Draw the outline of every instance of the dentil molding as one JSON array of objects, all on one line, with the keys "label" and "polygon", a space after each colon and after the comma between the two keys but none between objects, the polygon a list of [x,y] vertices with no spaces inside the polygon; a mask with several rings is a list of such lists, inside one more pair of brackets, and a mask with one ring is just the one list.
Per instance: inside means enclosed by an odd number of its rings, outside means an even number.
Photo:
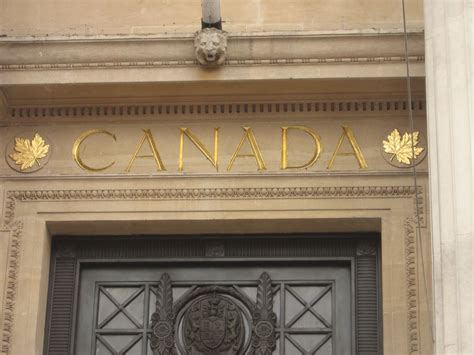
[{"label": "dentil molding", "polygon": [[[269,116],[279,117],[287,114],[310,115],[311,117],[343,114],[360,115],[406,115],[408,111],[408,104],[406,98],[398,97],[390,98],[354,99],[310,100],[295,100],[279,102],[266,101],[254,102],[220,102],[204,103],[200,102],[180,103],[175,102],[150,104],[141,103],[131,104],[105,104],[35,105],[7,106],[5,121],[13,121],[35,119],[31,122],[39,123],[36,119],[45,119],[52,120],[61,118],[62,123],[66,120],[108,118],[118,119],[123,118],[137,117],[141,119],[170,118],[194,117],[206,119],[229,119],[242,117]],[[426,111],[424,98],[413,97],[412,102],[412,112],[417,115],[424,115]]]}]

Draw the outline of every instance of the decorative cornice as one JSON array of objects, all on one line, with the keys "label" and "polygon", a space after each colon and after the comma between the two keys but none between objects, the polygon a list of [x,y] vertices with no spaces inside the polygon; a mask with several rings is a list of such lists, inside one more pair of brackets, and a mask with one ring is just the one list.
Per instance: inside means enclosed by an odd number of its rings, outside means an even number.
[{"label": "decorative cornice", "polygon": [[16,221],[10,225],[10,244],[8,252],[7,269],[6,275],[7,279],[6,286],[5,298],[3,306],[3,310],[4,314],[2,328],[2,337],[1,352],[6,355],[11,355],[11,347],[14,328],[15,301],[16,297],[18,277],[20,265],[21,239],[22,235],[23,225],[22,221]]},{"label": "decorative cornice", "polygon": [[405,221],[405,259],[407,290],[407,307],[408,305],[407,314],[408,348],[408,354],[418,353],[419,349],[418,315],[417,278],[416,230],[415,223],[412,218],[407,218]]},{"label": "decorative cornice", "polygon": [[[326,115],[342,113],[359,114],[378,114],[382,112],[386,114],[403,114],[407,112],[407,101],[403,98],[394,98],[390,99],[351,99],[329,100],[305,100],[281,102],[232,102],[210,103],[169,103],[149,104],[115,105],[45,106],[29,106],[9,107],[8,112],[9,118],[14,120],[31,118],[48,119],[56,117],[67,118],[86,118],[91,117],[96,118],[141,116],[139,118],[156,117],[181,117],[185,116],[190,117],[196,116],[210,118],[218,117],[221,119],[238,116],[250,116],[260,114],[267,116],[275,116],[287,114],[318,115]],[[412,108],[415,113],[421,114],[425,113],[425,98],[413,98],[412,103]]]},{"label": "decorative cornice", "polygon": [[[112,69],[135,68],[180,67],[197,66],[200,64],[195,60],[171,60],[167,61],[148,61],[126,62],[111,62],[89,63],[50,63],[28,64],[0,64],[0,71],[39,70],[64,70],[87,69]],[[360,63],[367,64],[395,63],[405,62],[405,56],[387,56],[385,57],[347,57],[325,58],[286,58],[264,59],[254,59],[226,60],[223,65],[226,66],[250,66],[263,65],[268,66],[293,65],[354,64]],[[425,58],[422,54],[418,56],[409,56],[407,61],[424,63]]]},{"label": "decorative cornice", "polygon": [[[18,70],[85,69],[94,69],[101,68],[110,69],[125,68],[198,66],[194,56],[193,39],[185,36],[175,37],[166,36],[154,38],[79,39],[41,40],[0,40],[0,71]],[[226,66],[326,64],[343,63],[374,63],[405,62],[403,33],[348,34],[302,34],[294,32],[285,35],[268,33],[264,35],[251,33],[244,36],[230,36],[228,44],[229,58],[225,63]],[[410,61],[420,62],[424,61],[424,41],[422,32],[410,33]]]}]

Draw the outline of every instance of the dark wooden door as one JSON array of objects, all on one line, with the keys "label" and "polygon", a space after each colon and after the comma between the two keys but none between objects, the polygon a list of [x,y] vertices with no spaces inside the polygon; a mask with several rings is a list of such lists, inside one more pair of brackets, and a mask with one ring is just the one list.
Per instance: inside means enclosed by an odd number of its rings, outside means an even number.
[{"label": "dark wooden door", "polygon": [[306,355],[382,354],[379,273],[379,248],[377,235],[319,235],[187,237],[83,238],[54,238],[53,247],[45,351],[46,355],[160,355],[164,354],[197,355],[265,354]]}]

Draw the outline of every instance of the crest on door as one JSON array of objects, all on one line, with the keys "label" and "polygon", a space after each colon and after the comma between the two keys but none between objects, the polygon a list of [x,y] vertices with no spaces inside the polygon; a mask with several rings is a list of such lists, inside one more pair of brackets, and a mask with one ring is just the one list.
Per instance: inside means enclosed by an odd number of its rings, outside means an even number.
[{"label": "crest on door", "polygon": [[183,323],[184,339],[186,347],[189,351],[195,350],[207,354],[212,352],[225,353],[231,350],[233,354],[242,347],[244,331],[243,317],[236,304],[229,298],[215,294],[211,294],[203,297],[192,303],[185,315]]},{"label": "crest on door", "polygon": [[173,302],[172,282],[168,274],[163,274],[158,284],[157,291],[156,309],[152,316],[152,327],[151,346],[154,355],[171,355],[179,353],[189,355],[226,355],[243,354],[268,355],[272,353],[276,345],[276,336],[275,331],[277,318],[273,310],[273,293],[270,276],[264,272],[258,280],[257,295],[255,302],[235,287],[222,285],[194,286],[177,301]]}]

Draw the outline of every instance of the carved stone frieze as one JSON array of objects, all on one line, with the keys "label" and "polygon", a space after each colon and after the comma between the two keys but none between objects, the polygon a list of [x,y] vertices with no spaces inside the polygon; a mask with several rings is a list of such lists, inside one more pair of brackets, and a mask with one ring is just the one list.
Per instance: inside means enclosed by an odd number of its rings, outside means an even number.
[{"label": "carved stone frieze", "polygon": [[15,214],[16,206],[16,198],[10,193],[6,193],[5,203],[3,211],[3,224],[7,226],[13,222]]},{"label": "carved stone frieze", "polygon": [[420,228],[425,228],[428,226],[427,211],[428,205],[427,207],[426,200],[427,200],[426,191],[422,186],[418,186],[416,193],[416,196],[414,196],[414,199],[416,199],[414,203],[414,214],[419,224]]},{"label": "carved stone frieze", "polygon": [[6,355],[11,355],[11,350],[12,338],[14,330],[15,306],[20,260],[23,224],[21,221],[16,221],[9,225],[10,231],[10,248],[8,252],[7,267],[7,276],[5,297],[3,306],[3,322],[1,330],[2,334],[1,352]]},{"label": "carved stone frieze", "polygon": [[[259,187],[237,188],[182,188],[160,189],[104,189],[82,190],[28,190],[8,191],[5,205],[4,214],[5,223],[9,224],[15,217],[16,202],[41,201],[80,201],[84,200],[99,201],[168,200],[201,200],[242,199],[305,199],[360,198],[409,198],[415,195],[415,187],[408,185],[403,186],[344,186],[322,187]],[[417,192],[423,191],[421,185]]]}]

